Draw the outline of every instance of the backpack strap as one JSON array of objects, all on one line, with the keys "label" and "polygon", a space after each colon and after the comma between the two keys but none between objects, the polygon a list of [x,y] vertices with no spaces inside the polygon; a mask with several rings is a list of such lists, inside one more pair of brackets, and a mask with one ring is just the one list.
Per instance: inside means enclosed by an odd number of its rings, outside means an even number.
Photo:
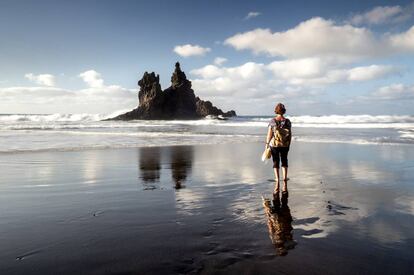
[{"label": "backpack strap", "polygon": [[275,118],[276,125],[278,129],[280,129],[284,127],[286,124],[287,126],[287,121],[288,123],[287,119],[283,120],[276,120]]}]

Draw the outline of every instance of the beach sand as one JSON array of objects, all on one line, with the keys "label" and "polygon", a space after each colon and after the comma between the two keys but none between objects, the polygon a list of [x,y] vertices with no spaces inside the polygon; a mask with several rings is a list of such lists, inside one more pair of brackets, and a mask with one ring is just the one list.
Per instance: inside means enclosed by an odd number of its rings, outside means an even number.
[{"label": "beach sand", "polygon": [[[273,176],[271,164],[260,162],[263,144],[257,143],[92,150],[60,152],[52,151],[26,153],[0,154],[1,171],[0,188],[0,274],[185,274],[190,273],[213,274],[408,274],[414,272],[414,146],[364,145],[295,142],[289,154],[289,192],[279,206],[277,201],[272,202]],[[263,206],[262,196],[269,199],[269,209]]]}]

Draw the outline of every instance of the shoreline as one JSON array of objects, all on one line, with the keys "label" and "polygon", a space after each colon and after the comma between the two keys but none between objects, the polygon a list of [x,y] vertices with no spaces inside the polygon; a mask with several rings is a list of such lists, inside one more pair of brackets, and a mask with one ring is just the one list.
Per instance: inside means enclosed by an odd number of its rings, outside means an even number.
[{"label": "shoreline", "polygon": [[[187,146],[208,146],[232,144],[257,144],[262,142],[256,141],[228,141],[220,143],[204,143],[200,144],[195,142],[194,144],[177,144],[155,145],[133,145],[129,146],[123,145],[119,146],[108,146],[102,145],[102,147],[87,147],[77,148],[79,147],[71,148],[51,148],[28,150],[2,151],[0,151],[0,155],[8,155],[32,153],[53,152],[74,152],[102,150],[117,150],[128,149],[141,148],[164,147]],[[410,147],[414,146],[414,144],[410,143],[401,143],[367,142],[362,142],[358,143],[354,142],[338,141],[323,141],[295,140],[294,143],[317,144],[341,144],[345,145],[366,146],[385,146],[383,147],[392,146],[405,146]]]}]

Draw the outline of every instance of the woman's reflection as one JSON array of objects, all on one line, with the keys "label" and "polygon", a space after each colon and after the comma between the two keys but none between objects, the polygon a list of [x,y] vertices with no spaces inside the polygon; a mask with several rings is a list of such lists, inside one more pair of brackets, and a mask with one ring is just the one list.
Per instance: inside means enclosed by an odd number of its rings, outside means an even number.
[{"label": "woman's reflection", "polygon": [[295,247],[296,243],[293,239],[292,226],[292,218],[288,204],[288,192],[283,192],[280,199],[279,192],[273,194],[273,206],[269,198],[263,198],[263,204],[267,218],[267,222],[269,233],[270,238],[277,251],[278,256],[284,256],[288,254],[288,250]]}]

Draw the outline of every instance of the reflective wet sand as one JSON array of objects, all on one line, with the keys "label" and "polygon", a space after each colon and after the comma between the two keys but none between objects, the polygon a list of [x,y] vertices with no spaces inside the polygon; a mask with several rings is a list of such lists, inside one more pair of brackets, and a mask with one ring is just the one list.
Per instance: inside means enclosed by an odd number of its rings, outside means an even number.
[{"label": "reflective wet sand", "polygon": [[0,274],[177,274],[181,273],[226,274],[232,273],[253,274],[408,274],[413,272],[414,242],[414,146],[389,146],[304,143],[296,142],[290,152],[289,193],[272,196],[273,185],[271,165],[259,161],[263,144],[253,143],[240,144],[138,148],[65,152],[43,152],[0,155],[1,172],[0,185]]}]

